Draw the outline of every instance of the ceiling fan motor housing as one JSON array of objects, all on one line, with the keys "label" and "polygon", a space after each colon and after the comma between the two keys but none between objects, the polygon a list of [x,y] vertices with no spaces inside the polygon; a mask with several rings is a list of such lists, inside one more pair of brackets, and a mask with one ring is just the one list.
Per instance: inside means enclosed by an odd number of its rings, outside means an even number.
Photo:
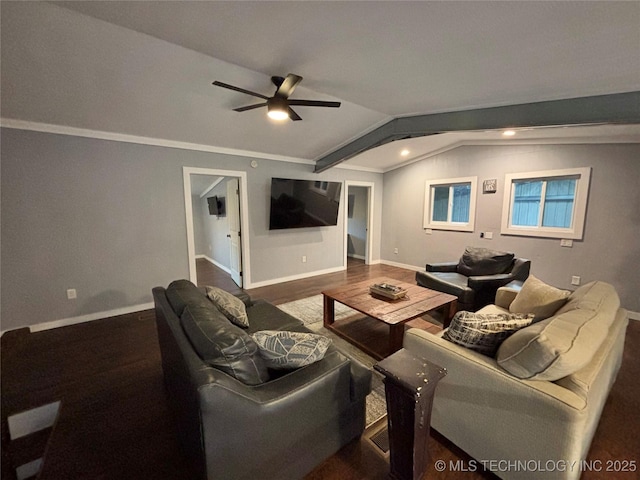
[{"label": "ceiling fan motor housing", "polygon": [[268,115],[273,118],[280,119],[289,117],[289,106],[286,98],[277,96],[267,99],[267,105]]}]

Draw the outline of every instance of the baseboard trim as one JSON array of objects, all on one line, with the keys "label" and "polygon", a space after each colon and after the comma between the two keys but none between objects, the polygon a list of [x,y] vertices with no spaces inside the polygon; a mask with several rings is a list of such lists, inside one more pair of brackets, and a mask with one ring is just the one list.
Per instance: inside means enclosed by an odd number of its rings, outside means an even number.
[{"label": "baseboard trim", "polygon": [[264,281],[252,283],[244,288],[248,289],[248,290],[290,281],[303,279],[325,274],[338,272],[346,270],[346,266],[341,266],[323,270],[303,273],[286,277],[282,277]]},{"label": "baseboard trim", "polygon": [[364,255],[352,254],[348,254],[346,255],[350,258],[353,258],[361,260],[366,260],[366,259]]},{"label": "baseboard trim", "polygon": [[380,260],[380,263],[387,265],[414,271],[423,271],[425,267],[420,267],[412,265],[405,264],[397,262],[393,262],[388,260]]},{"label": "baseboard trim", "polygon": [[97,312],[90,314],[51,321],[28,326],[31,333],[67,326],[78,324],[111,317],[128,314],[140,311],[152,309],[154,308],[154,302],[142,304],[105,311]]},{"label": "baseboard trim", "polygon": [[208,261],[210,263],[226,272],[227,274],[231,274],[231,271],[229,267],[227,267],[206,255],[196,255],[195,259],[204,259]]}]

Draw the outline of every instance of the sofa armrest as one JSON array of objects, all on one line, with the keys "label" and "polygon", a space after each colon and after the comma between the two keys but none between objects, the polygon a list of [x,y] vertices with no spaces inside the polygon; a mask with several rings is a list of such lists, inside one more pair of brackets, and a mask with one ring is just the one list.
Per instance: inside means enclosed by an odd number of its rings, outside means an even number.
[{"label": "sofa armrest", "polygon": [[458,262],[443,262],[439,263],[430,263],[426,264],[426,271],[433,272],[456,272],[457,268]]},{"label": "sofa armrest", "polygon": [[243,291],[241,292],[237,292],[233,295],[240,299],[244,303],[246,307],[250,307],[253,303],[253,301],[248,293],[247,293]]},{"label": "sofa armrest", "polygon": [[495,305],[508,310],[511,303],[512,303],[519,291],[519,289],[512,288],[508,286],[499,287],[496,293]]},{"label": "sofa armrest", "polygon": [[468,277],[468,286],[473,289],[477,291],[483,288],[498,288],[512,281],[513,279],[513,275],[509,273],[505,274],[500,274],[477,276],[472,276]]}]

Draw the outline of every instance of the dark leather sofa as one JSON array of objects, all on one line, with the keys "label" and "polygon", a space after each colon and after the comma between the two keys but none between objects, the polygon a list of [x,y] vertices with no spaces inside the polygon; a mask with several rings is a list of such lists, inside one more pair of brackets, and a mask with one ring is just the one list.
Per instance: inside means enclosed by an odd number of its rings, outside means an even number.
[{"label": "dark leather sofa", "polygon": [[[226,324],[216,315],[222,315],[211,302],[212,310],[201,300],[207,298],[202,291],[186,280],[171,283],[168,288],[158,287],[153,289],[157,326],[166,392],[182,445],[203,478],[220,480],[229,479],[299,479],[364,431],[365,421],[365,398],[371,389],[371,371],[331,346],[322,360],[292,371],[269,371],[270,378],[262,384],[249,385],[203,361],[194,348],[181,323],[181,317],[188,310],[195,316],[206,317],[205,321],[218,322],[218,335],[238,334],[233,329],[241,330],[222,316]],[[247,334],[262,330],[309,331],[301,322],[264,301],[253,301],[247,296],[243,296],[250,325]],[[183,299],[177,302],[170,292],[177,287]]]},{"label": "dark leather sofa", "polygon": [[528,259],[516,258],[513,253],[496,251],[478,247],[467,247],[464,253],[458,261],[426,264],[426,271],[420,271],[416,273],[416,281],[418,285],[442,292],[458,296],[457,310],[475,311],[493,302],[498,288],[515,280],[524,281],[529,275],[531,263]]}]

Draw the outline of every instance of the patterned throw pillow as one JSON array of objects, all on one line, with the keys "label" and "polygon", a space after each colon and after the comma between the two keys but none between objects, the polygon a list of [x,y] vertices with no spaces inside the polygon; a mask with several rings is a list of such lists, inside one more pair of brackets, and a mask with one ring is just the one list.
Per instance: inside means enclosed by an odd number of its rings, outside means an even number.
[{"label": "patterned throw pillow", "polygon": [[449,328],[443,333],[443,338],[457,344],[488,356],[494,357],[501,343],[507,338],[518,330],[531,324],[534,318],[534,314],[517,314],[497,313],[485,314],[462,311],[455,314]]},{"label": "patterned throw pillow", "polygon": [[205,289],[207,296],[226,317],[234,324],[242,328],[249,328],[249,322],[244,302],[237,297],[227,292],[216,287],[207,286]]},{"label": "patterned throw pillow", "polygon": [[259,349],[261,355],[268,367],[274,369],[293,369],[314,363],[322,359],[331,343],[330,339],[324,336],[310,333],[286,331],[265,330],[256,332],[252,336]]}]

